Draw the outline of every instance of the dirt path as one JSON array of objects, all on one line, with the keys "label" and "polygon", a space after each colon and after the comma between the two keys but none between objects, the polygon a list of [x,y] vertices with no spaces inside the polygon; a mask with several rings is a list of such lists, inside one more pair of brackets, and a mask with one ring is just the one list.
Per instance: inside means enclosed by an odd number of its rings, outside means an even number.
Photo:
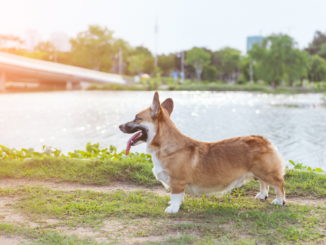
[{"label": "dirt path", "polygon": [[19,179],[15,179],[8,178],[4,179],[0,179],[0,188],[11,188],[27,186],[40,186],[49,188],[62,191],[75,191],[77,190],[102,192],[106,193],[118,190],[131,191],[147,191],[154,192],[160,195],[167,195],[167,193],[163,187],[158,186],[149,188],[150,187],[145,187],[137,185],[129,184],[121,182],[115,182],[107,186],[81,184],[69,182],[61,182],[45,181],[39,180]]},{"label": "dirt path", "polygon": [[[119,182],[115,182],[108,186],[90,185],[82,184],[67,182],[57,182],[36,180],[22,179],[14,179],[9,178],[5,179],[0,179],[0,188],[8,188],[28,186],[41,186],[49,188],[56,190],[65,191],[75,191],[77,190],[102,192],[106,193],[118,190],[131,191],[146,191],[153,192],[159,195],[168,195],[168,193],[163,187],[159,186],[151,187],[147,187]],[[303,205],[326,205],[326,198],[317,199],[301,197],[287,197],[287,203],[291,203]]]}]

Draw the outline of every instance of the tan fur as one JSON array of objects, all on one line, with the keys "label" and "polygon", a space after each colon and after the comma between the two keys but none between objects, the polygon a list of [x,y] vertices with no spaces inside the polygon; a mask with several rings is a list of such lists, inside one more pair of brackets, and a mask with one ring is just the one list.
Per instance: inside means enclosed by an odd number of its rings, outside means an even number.
[{"label": "tan fur", "polygon": [[152,108],[149,108],[137,114],[142,120],[134,123],[148,122],[155,125],[156,132],[152,141],[148,143],[148,150],[157,157],[163,169],[167,172],[170,179],[170,187],[172,193],[180,193],[184,192],[187,186],[194,186],[197,188],[205,190],[224,190],[234,182],[244,177],[252,175],[260,180],[261,184],[261,190],[271,185],[275,187],[276,191],[277,197],[285,201],[283,172],[284,168],[282,159],[276,149],[265,137],[253,135],[228,139],[211,143],[198,141],[184,135],[178,130],[170,118],[168,111],[161,105],[158,113],[156,117],[151,116]]}]

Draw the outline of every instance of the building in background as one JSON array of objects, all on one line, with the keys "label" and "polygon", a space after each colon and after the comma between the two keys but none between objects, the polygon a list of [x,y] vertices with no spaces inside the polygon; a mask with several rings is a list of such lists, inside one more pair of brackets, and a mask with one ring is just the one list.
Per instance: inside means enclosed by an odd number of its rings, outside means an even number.
[{"label": "building in background", "polygon": [[247,39],[247,54],[250,51],[254,44],[259,43],[261,43],[264,38],[265,37],[261,36],[257,35],[258,36],[248,36]]}]

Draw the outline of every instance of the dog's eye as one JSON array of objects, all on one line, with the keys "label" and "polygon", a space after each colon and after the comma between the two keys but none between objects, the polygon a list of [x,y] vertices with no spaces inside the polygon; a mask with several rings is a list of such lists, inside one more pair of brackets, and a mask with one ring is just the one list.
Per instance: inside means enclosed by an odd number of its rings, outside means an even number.
[{"label": "dog's eye", "polygon": [[134,120],[134,122],[141,121],[141,118],[137,116],[136,116]]}]

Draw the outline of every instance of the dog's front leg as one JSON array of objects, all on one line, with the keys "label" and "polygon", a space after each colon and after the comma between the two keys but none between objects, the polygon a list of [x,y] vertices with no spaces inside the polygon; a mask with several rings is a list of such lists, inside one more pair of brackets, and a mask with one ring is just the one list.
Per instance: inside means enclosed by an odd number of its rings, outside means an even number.
[{"label": "dog's front leg", "polygon": [[165,212],[168,213],[172,214],[173,213],[177,213],[184,199],[184,193],[185,185],[181,184],[177,184],[172,182],[171,185],[171,190],[169,206],[165,209]]}]

